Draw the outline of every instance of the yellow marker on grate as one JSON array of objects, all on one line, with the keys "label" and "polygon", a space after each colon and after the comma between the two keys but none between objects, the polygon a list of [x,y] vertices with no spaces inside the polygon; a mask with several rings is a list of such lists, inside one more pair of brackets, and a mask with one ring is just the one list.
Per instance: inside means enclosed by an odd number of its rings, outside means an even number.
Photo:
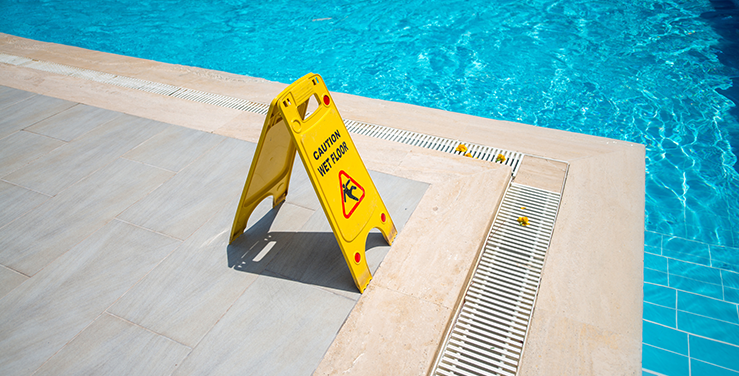
[{"label": "yellow marker on grate", "polygon": [[[366,237],[372,228],[379,228],[388,244],[392,244],[397,232],[392,220],[363,163],[336,107],[321,77],[316,74],[308,74],[290,85],[271,102],[233,224],[230,239],[231,243],[244,232],[248,218],[259,203],[269,196],[273,196],[273,207],[282,202],[286,196],[296,149],[301,159],[336,238],[358,289],[363,292],[372,278],[365,256]],[[313,97],[318,103],[318,107],[306,118],[308,102]]]}]

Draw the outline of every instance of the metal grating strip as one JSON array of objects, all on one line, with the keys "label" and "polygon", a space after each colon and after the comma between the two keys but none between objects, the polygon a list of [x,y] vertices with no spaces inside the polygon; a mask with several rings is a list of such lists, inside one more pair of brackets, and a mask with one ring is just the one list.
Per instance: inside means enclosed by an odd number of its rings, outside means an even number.
[{"label": "metal grating strip", "polygon": [[[102,72],[4,54],[0,54],[0,63],[15,65],[58,74],[65,75],[137,90],[208,104],[266,115],[269,109],[269,105],[236,98],[139,79]],[[524,154],[517,152],[471,143],[464,143],[460,141],[362,122],[344,119],[345,124],[349,132],[426,148],[459,155],[465,154],[455,150],[459,144],[465,144],[472,157],[491,162],[496,162],[496,158],[500,155],[505,156],[505,161],[499,163],[512,167],[512,175],[516,176]]]},{"label": "metal grating strip", "polygon": [[0,53],[0,63],[4,63],[12,65],[19,65],[32,61],[32,59],[11,55]]},{"label": "metal grating strip", "polygon": [[501,162],[497,162],[511,167],[513,176],[516,176],[522,160],[525,154],[521,153],[472,143],[460,142],[462,141],[427,135],[411,131],[387,127],[379,125],[344,119],[345,124],[349,132],[406,144],[423,147],[431,149],[463,156],[464,153],[455,150],[459,144],[465,144],[472,157],[491,162],[495,162],[499,154],[505,155],[505,161]]},{"label": "metal grating strip", "polygon": [[[561,198],[561,194],[515,183],[511,183],[505,193],[495,218],[487,241],[481,253],[459,309],[435,364],[434,375],[515,375],[521,358],[544,264],[545,253],[549,246]],[[521,226],[516,219],[522,216],[529,217],[529,226]]]}]

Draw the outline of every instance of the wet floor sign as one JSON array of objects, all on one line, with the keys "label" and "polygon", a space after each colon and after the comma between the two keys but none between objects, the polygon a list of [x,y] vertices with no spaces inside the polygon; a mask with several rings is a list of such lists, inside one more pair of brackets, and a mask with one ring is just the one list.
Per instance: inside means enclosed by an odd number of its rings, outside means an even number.
[{"label": "wet floor sign", "polygon": [[[353,143],[338,111],[321,77],[316,74],[308,74],[290,85],[271,102],[232,227],[230,243],[244,232],[248,218],[259,203],[269,196],[273,196],[273,206],[280,204],[286,197],[295,154],[298,152],[336,238],[358,289],[362,293],[372,278],[365,256],[366,237],[372,228],[379,228],[389,245],[396,235],[396,229]],[[315,100],[317,107],[306,117],[310,100]]]}]

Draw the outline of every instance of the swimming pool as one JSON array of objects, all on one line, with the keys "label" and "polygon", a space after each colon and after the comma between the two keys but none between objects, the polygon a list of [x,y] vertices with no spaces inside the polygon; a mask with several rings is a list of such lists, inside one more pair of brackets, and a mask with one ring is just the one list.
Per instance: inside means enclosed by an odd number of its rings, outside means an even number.
[{"label": "swimming pool", "polygon": [[159,1],[0,1],[0,31],[24,37],[162,61],[233,72],[288,83],[310,71],[322,74],[331,90],[642,143],[647,145],[644,340],[644,369],[668,374],[715,373],[728,369],[739,371],[739,233],[739,114],[727,94],[739,73],[731,40],[724,37],[731,28],[731,2],[707,1],[423,1],[391,2],[373,1],[252,3],[244,1],[205,2]]}]

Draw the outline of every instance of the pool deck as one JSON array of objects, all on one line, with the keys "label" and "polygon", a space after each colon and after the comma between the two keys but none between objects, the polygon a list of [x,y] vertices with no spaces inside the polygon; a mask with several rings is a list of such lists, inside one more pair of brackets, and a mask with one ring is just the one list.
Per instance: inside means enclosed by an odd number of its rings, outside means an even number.
[{"label": "pool deck", "polygon": [[[0,63],[0,85],[14,90],[0,88],[0,161],[0,211],[14,216],[0,215],[0,291],[0,368],[3,374],[40,374],[62,370],[103,370],[123,374],[243,374],[245,370],[294,374],[425,374],[429,371],[511,174],[509,167],[358,135],[352,137],[392,213],[403,226],[393,247],[377,247],[379,268],[362,296],[347,286],[347,268],[326,255],[338,252],[308,183],[298,172],[287,202],[272,212],[266,204],[249,224],[255,233],[274,236],[278,245],[263,255],[264,243],[227,245],[221,232],[228,229],[265,116],[32,69]],[[631,143],[332,92],[338,108],[344,118],[512,150],[546,158],[525,157],[515,182],[563,193],[562,200],[518,374],[641,374],[644,219],[644,146]],[[100,71],[268,104],[286,85],[255,78],[98,52],[0,34],[0,53]],[[62,120],[74,110],[101,123],[92,129]],[[82,213],[76,217],[66,215],[72,209]],[[134,252],[151,246],[153,253]],[[384,193],[381,185],[395,188]]]}]

